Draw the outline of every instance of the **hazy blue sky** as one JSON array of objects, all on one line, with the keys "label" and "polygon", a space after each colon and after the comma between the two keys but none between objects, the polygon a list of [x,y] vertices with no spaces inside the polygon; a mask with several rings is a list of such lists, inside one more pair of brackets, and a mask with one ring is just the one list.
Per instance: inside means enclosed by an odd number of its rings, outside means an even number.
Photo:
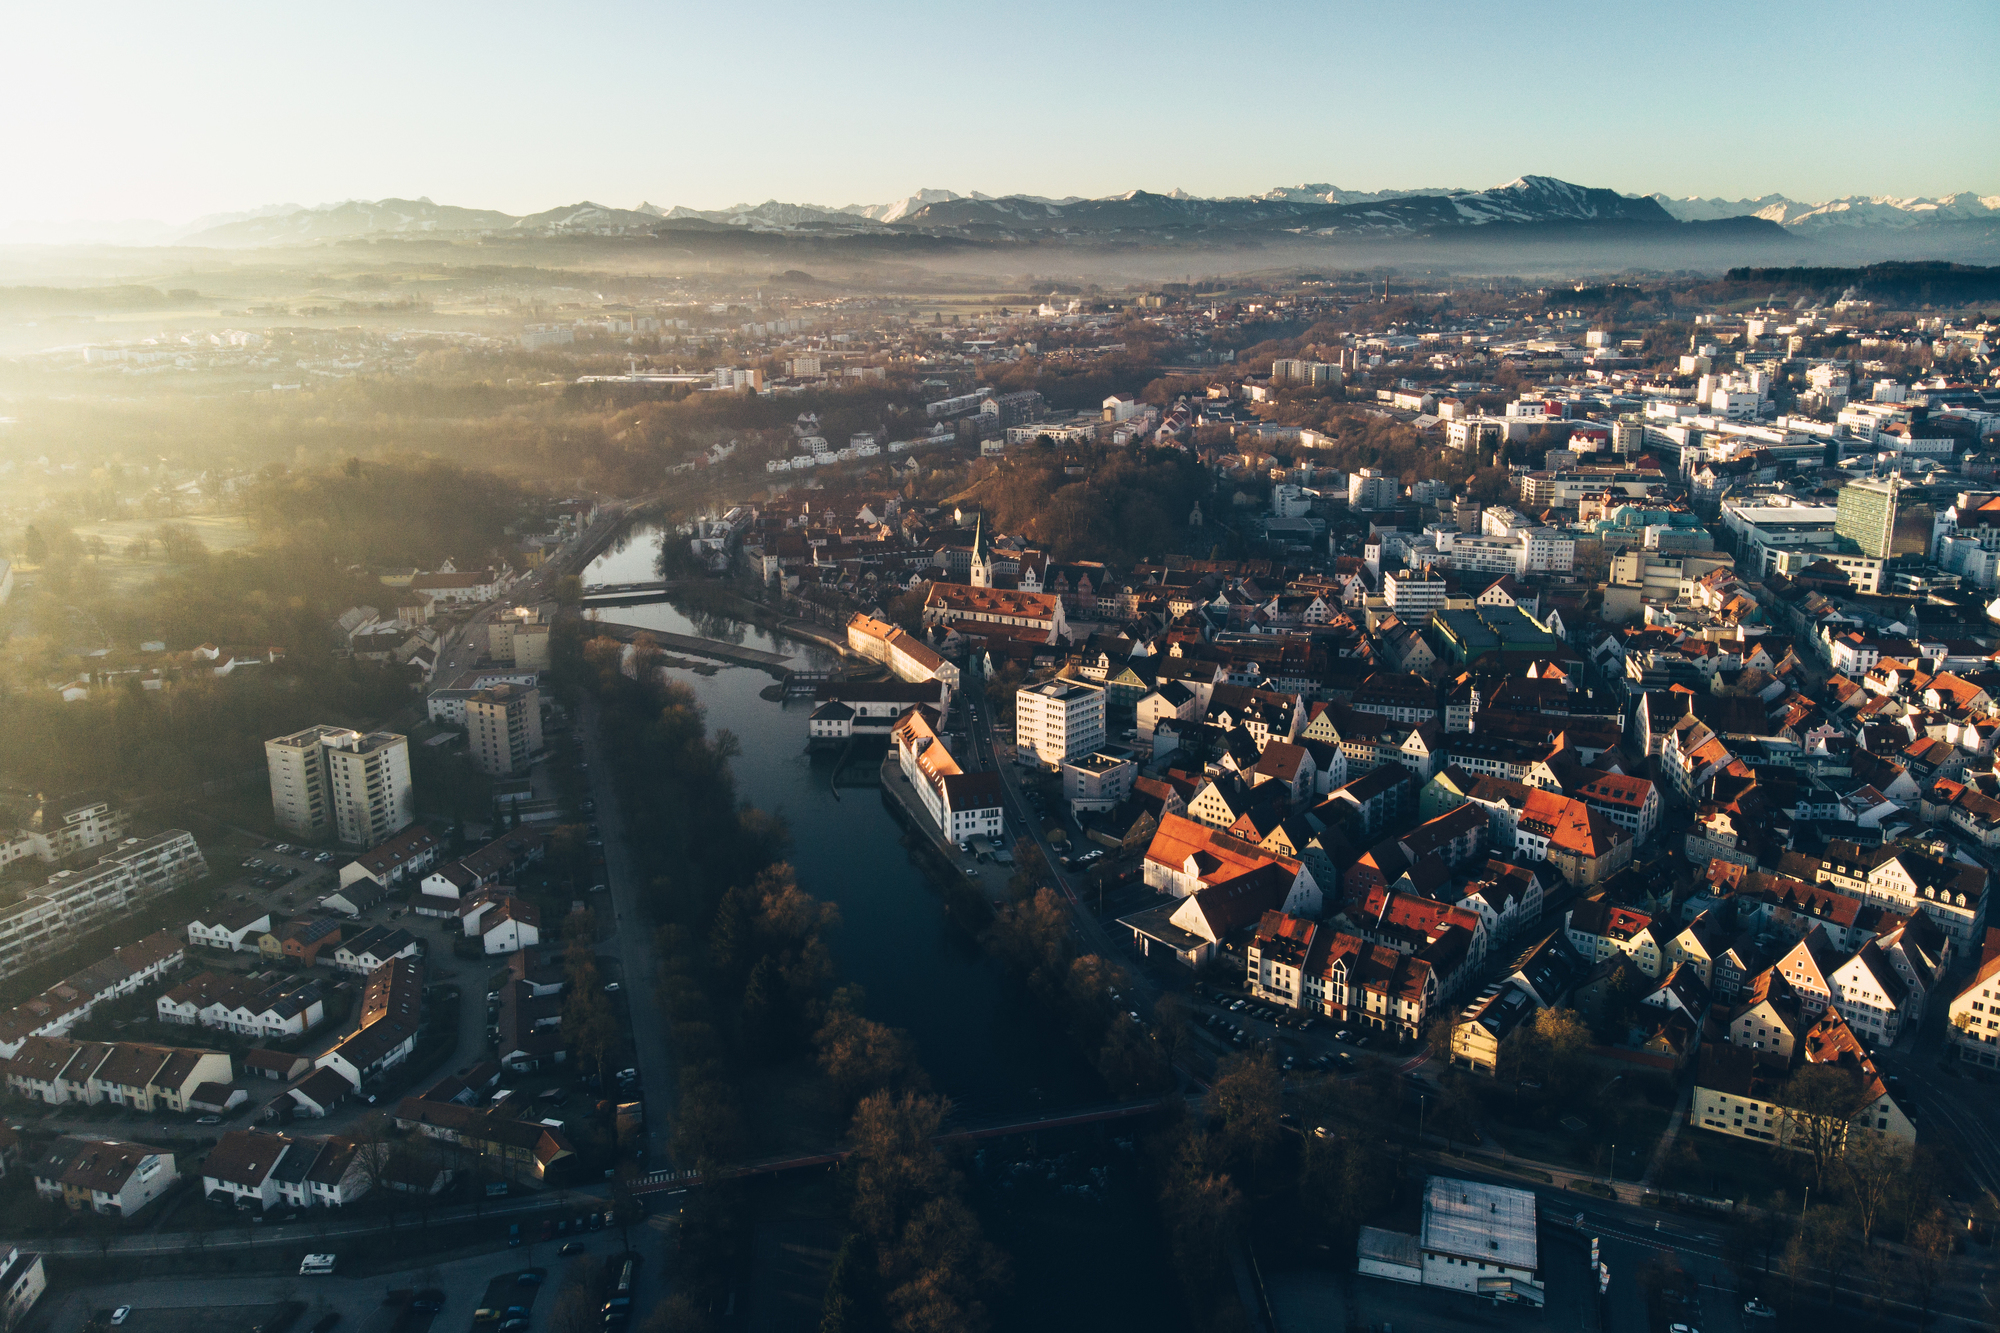
[{"label": "hazy blue sky", "polygon": [[582,200],[710,207],[770,198],[831,204],[886,201],[920,188],[1101,196],[1137,187],[1224,195],[1319,180],[1357,189],[1488,185],[1533,172],[1621,190],[1721,196],[2000,193],[2000,7],[1991,0],[1782,3],[1203,3],[517,4],[513,3],[163,4],[103,0],[96,4],[21,6],[8,21],[10,66],[0,85],[0,218],[185,218],[275,202],[411,196],[522,213]]}]

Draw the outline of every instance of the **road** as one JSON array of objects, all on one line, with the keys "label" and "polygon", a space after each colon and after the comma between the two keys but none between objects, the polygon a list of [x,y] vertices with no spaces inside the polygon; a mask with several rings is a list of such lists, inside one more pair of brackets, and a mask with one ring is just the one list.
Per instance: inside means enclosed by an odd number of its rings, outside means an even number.
[{"label": "road", "polygon": [[1920,1141],[1936,1135],[1955,1149],[1977,1188],[2000,1195],[2000,1109],[1987,1076],[1974,1072],[1951,1076],[1943,1059],[1949,997],[1962,987],[1968,973],[1961,968],[1945,980],[1932,995],[1924,1021],[1915,1036],[1906,1038],[1895,1048],[1876,1051],[1878,1069],[1897,1080],[1890,1085],[1891,1094],[1906,1111],[1914,1111]]},{"label": "road", "polygon": [[[109,1236],[109,1252],[127,1255],[182,1255],[194,1250],[268,1249],[275,1245],[313,1245],[316,1249],[345,1237],[381,1234],[387,1228],[380,1213],[343,1221],[338,1210],[314,1210],[310,1221],[217,1227],[197,1242],[188,1231],[133,1232]],[[562,1197],[539,1192],[439,1209],[430,1216],[431,1225],[476,1218],[493,1219],[588,1211],[592,1203],[602,1206],[610,1191],[600,1184],[567,1190]],[[11,1241],[27,1251],[97,1257],[104,1252],[104,1237],[78,1236]],[[423,1247],[423,1230],[417,1220],[396,1228],[410,1233],[413,1250]]]},{"label": "road", "polygon": [[[1007,800],[1005,816],[1016,829],[1025,829],[1043,855],[1048,879],[1069,901],[1076,930],[1086,948],[1110,963],[1123,960],[1124,951],[1079,897],[1070,875],[1061,866],[1059,854],[1046,837],[1041,820],[1035,816],[1019,782],[1016,765],[1000,759],[991,730],[993,707],[966,689],[954,699],[954,707],[967,710],[966,732],[971,757],[977,767],[999,772]],[[1160,990],[1141,968],[1128,969],[1132,991],[1150,1007]]]},{"label": "road", "polygon": [[[42,1300],[28,1326],[38,1333],[77,1333],[95,1313],[127,1304],[134,1308],[130,1327],[145,1333],[158,1327],[199,1327],[198,1312],[212,1312],[216,1326],[229,1327],[231,1313],[292,1299],[310,1304],[308,1315],[293,1327],[301,1330],[324,1312],[337,1313],[347,1331],[380,1327],[386,1289],[435,1284],[443,1297],[444,1312],[431,1327],[440,1330],[464,1327],[493,1282],[534,1267],[545,1268],[548,1281],[532,1304],[537,1311],[551,1309],[573,1261],[558,1257],[556,1243],[531,1240],[521,1247],[449,1258],[438,1257],[419,1242],[409,1247],[401,1268],[364,1277],[344,1275],[302,1278],[288,1272],[239,1276],[161,1277],[83,1286],[68,1285]],[[606,1231],[577,1238],[587,1253],[604,1257],[620,1248],[616,1231]],[[646,1225],[664,1235],[668,1219],[655,1217]],[[297,1247],[303,1238],[291,1235],[280,1243]],[[195,1316],[176,1326],[171,1319],[175,1315]]]},{"label": "road", "polygon": [[600,759],[595,702],[586,697],[582,705],[583,752],[601,834],[612,920],[610,935],[599,941],[598,954],[616,959],[637,1065],[648,1110],[642,1166],[649,1171],[673,1168],[664,1127],[676,1104],[675,1083],[663,1016],[656,997],[657,981],[652,948],[652,932],[639,905],[649,879],[631,851],[624,832],[624,815],[607,765]]},{"label": "road", "polygon": [[460,672],[477,667],[485,655],[485,626],[506,606],[537,601],[547,597],[555,580],[572,573],[581,574],[585,563],[580,557],[601,537],[616,528],[640,499],[622,504],[604,503],[602,516],[525,578],[507,598],[480,605],[465,622],[440,639],[434,679],[447,682]]}]

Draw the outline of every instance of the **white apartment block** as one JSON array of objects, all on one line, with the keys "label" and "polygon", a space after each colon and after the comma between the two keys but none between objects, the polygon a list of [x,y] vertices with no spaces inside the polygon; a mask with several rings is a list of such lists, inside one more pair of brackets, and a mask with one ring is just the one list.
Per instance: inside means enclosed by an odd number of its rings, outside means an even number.
[{"label": "white apartment block", "polygon": [[0,869],[29,856],[53,865],[79,852],[124,838],[128,824],[127,814],[106,801],[90,800],[61,802],[42,801],[25,826],[0,835]]},{"label": "white apartment block", "polygon": [[1016,762],[1023,765],[1034,764],[1057,771],[1065,761],[1090,754],[1105,743],[1105,689],[1083,681],[1056,680],[1016,691]]},{"label": "white apartment block", "polygon": [[1399,480],[1376,469],[1361,469],[1349,475],[1348,488],[1349,508],[1361,510],[1373,510],[1393,508],[1400,496],[1401,489]]},{"label": "white apartment block", "polygon": [[17,972],[109,914],[125,910],[143,899],[190,883],[208,872],[192,833],[170,829],[147,839],[126,839],[89,869],[57,871],[41,888],[0,911],[0,978]]},{"label": "white apartment block", "polygon": [[1536,573],[1567,572],[1573,569],[1576,544],[1574,538],[1556,529],[1537,527],[1488,526],[1479,534],[1440,533],[1439,548],[1454,570],[1482,573],[1510,573],[1520,576]]},{"label": "white apartment block", "polygon": [[480,771],[492,776],[509,776],[526,773],[532,758],[543,750],[539,690],[512,685],[500,685],[471,696],[464,704],[470,756]]},{"label": "white apartment block", "polygon": [[322,736],[337,732],[336,728],[317,726],[265,741],[268,776],[275,820],[281,829],[310,841],[322,838],[331,828],[332,819],[326,793],[326,768],[319,749]]},{"label": "white apartment block", "polygon": [[1570,572],[1573,568],[1576,543],[1574,538],[1555,529],[1535,528],[1521,532],[1523,573],[1550,572]]},{"label": "white apartment block", "polygon": [[1521,570],[1521,543],[1511,537],[1482,535],[1441,534],[1439,541],[1440,551],[1446,555],[1451,568],[1455,571],[1494,574],[1518,574]]},{"label": "white apartment block", "polygon": [[1443,580],[1424,569],[1385,572],[1383,580],[1384,594],[1390,607],[1404,623],[1417,627],[1425,626],[1433,612],[1444,609],[1446,598],[1446,586]]},{"label": "white apartment block", "polygon": [[406,737],[385,731],[365,734],[342,728],[316,726],[266,742],[266,756],[275,817],[280,826],[303,839],[316,840],[331,834],[341,843],[361,847],[374,846],[414,822],[414,804]]}]

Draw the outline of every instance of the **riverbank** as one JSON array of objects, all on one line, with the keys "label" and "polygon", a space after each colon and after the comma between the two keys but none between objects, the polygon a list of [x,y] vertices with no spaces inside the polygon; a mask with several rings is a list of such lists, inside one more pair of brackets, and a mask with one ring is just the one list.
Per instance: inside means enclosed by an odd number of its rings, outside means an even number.
[{"label": "riverbank", "polygon": [[901,770],[898,754],[892,746],[880,761],[879,778],[884,800],[908,837],[913,856],[919,855],[942,890],[972,888],[991,908],[1008,900],[1012,868],[993,863],[982,864],[964,854],[942,834]]}]

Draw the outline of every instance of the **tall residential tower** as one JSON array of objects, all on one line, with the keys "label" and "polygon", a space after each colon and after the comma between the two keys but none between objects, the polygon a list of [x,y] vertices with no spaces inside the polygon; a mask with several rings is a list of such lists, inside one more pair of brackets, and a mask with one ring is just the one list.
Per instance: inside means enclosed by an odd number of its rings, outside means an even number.
[{"label": "tall residential tower", "polygon": [[343,845],[370,848],[414,822],[414,798],[405,736],[380,731],[364,734],[349,729],[317,726],[265,742],[274,816],[282,829],[312,842],[331,836]]}]

